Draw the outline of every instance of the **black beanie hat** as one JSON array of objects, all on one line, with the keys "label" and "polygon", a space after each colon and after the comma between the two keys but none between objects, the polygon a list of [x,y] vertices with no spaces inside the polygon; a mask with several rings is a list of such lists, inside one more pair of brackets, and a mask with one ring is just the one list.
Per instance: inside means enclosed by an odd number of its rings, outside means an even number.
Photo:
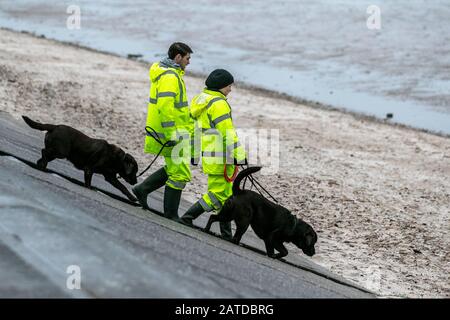
[{"label": "black beanie hat", "polygon": [[205,81],[205,83],[208,89],[219,90],[233,83],[234,83],[234,79],[232,75],[227,71],[223,69],[217,69],[213,71],[212,71]]}]

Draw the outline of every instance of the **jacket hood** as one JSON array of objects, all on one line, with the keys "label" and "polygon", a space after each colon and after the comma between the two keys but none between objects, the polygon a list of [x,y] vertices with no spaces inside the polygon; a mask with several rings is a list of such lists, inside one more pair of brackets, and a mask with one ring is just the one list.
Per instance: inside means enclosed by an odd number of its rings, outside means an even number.
[{"label": "jacket hood", "polygon": [[184,71],[179,68],[175,67],[178,65],[174,64],[173,65],[169,64],[166,64],[164,60],[160,62],[153,63],[150,69],[149,74],[151,82],[155,82],[155,79],[159,76],[164,72],[168,70],[172,70],[176,72],[181,76],[184,75]]},{"label": "jacket hood", "polygon": [[191,101],[190,111],[192,118],[196,119],[201,115],[208,105],[209,101],[211,100],[211,96],[220,97],[226,100],[226,98],[221,92],[205,89],[204,89],[202,93],[193,98],[192,103]]}]

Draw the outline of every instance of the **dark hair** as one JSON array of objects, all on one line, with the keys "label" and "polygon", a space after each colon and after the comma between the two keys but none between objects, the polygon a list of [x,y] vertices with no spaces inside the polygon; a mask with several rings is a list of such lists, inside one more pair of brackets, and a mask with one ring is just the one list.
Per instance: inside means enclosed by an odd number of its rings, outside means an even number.
[{"label": "dark hair", "polygon": [[181,54],[182,57],[186,56],[189,53],[193,53],[192,49],[186,44],[179,42],[174,42],[170,47],[168,51],[168,56],[170,59],[174,59],[177,54]]}]

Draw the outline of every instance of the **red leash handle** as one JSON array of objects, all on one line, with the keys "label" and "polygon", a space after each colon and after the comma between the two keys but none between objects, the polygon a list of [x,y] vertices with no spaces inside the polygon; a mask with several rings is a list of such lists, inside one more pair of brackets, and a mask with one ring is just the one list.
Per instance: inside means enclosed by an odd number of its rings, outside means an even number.
[{"label": "red leash handle", "polygon": [[233,182],[235,179],[238,173],[238,166],[235,166],[234,171],[231,177],[228,177],[227,174],[227,166],[225,163],[224,168],[224,177],[227,182]]}]

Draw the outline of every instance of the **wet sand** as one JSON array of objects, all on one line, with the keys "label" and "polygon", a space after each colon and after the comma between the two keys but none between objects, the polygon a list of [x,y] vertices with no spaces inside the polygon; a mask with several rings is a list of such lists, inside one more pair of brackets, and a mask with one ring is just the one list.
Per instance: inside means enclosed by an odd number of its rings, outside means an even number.
[{"label": "wet sand", "polygon": [[[66,27],[67,11],[70,1],[17,0],[0,2],[0,25],[17,30],[28,30],[55,39],[73,42],[125,56],[130,53],[141,54],[149,62],[165,54],[168,44],[181,39],[193,47],[195,55],[190,68],[196,72],[206,74],[216,67],[228,68],[238,79],[246,83],[304,99],[318,102],[384,119],[387,113],[394,113],[392,121],[416,127],[450,134],[450,80],[449,76],[450,56],[450,6],[447,0],[435,0],[430,2],[401,0],[397,1],[380,0],[376,3],[381,11],[381,30],[367,29],[367,8],[375,3],[368,0],[342,0],[337,2],[329,0],[246,1],[244,6],[240,1],[217,2],[207,6],[203,0],[190,1],[188,6],[182,0],[173,0],[169,4],[157,0],[139,1],[116,0],[113,4],[107,0],[88,1],[84,0],[77,1],[81,11],[81,29],[71,30]],[[179,8],[168,13],[168,7]]]},{"label": "wet sand", "polygon": [[[450,139],[412,129],[395,126],[337,111],[311,107],[252,90],[236,87],[230,97],[235,123],[243,132],[256,129],[279,129],[280,168],[278,172],[260,176],[260,180],[283,204],[315,227],[320,236],[314,261],[351,280],[383,296],[398,297],[450,297]],[[149,162],[152,156],[143,154],[144,128],[147,108],[146,101],[148,94],[148,65],[114,56],[6,30],[0,30],[0,108],[19,118],[23,113],[38,121],[71,125],[91,136],[105,139],[122,147],[135,156],[142,170]],[[198,168],[193,168],[193,180],[186,189],[185,196],[194,202],[205,190],[206,180]],[[190,98],[204,87],[202,78],[187,76],[185,80]],[[301,254],[300,250],[289,245],[290,254]],[[250,158],[252,164],[258,160]]]}]

